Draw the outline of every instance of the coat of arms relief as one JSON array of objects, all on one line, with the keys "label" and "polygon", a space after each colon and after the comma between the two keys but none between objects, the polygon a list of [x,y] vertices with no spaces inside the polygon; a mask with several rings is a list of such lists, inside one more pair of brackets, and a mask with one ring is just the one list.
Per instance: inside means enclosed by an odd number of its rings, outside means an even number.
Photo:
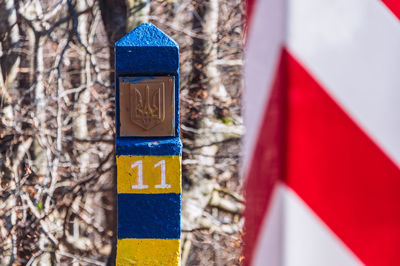
[{"label": "coat of arms relief", "polygon": [[161,83],[144,84],[140,84],[136,86],[132,86],[130,89],[130,106],[131,104],[130,117],[132,122],[146,130],[148,130],[155,126],[159,124],[164,121],[165,115],[165,88],[164,83],[160,82]]},{"label": "coat of arms relief", "polygon": [[174,78],[169,76],[149,77],[142,77],[119,77],[119,84],[120,90],[119,97],[120,111],[119,115],[120,129],[120,136],[138,136],[142,137],[159,136],[173,136],[175,132],[175,91]]}]

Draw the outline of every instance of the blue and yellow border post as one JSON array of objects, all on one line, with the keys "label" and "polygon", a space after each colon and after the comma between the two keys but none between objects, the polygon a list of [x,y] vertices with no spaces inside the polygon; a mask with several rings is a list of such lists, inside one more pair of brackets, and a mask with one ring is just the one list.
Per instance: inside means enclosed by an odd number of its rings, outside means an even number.
[{"label": "blue and yellow border post", "polygon": [[[118,218],[117,265],[180,265],[180,233],[181,205],[181,160],[182,146],[179,136],[179,49],[177,43],[151,23],[145,23],[136,28],[115,43],[116,121],[116,152],[117,172]],[[173,94],[173,129],[169,135],[163,136],[157,136],[153,134],[137,136],[126,134],[121,135],[121,124],[128,122],[121,121],[120,113],[121,103],[120,93],[121,79],[135,85],[139,80],[154,79],[158,77],[166,77],[173,80],[174,87]]]}]

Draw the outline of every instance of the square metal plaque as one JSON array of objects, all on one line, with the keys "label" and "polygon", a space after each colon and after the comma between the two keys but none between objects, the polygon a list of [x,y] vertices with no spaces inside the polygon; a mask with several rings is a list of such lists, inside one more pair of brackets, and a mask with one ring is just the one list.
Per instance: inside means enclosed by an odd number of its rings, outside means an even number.
[{"label": "square metal plaque", "polygon": [[174,77],[163,76],[165,77],[119,77],[120,99],[120,136],[174,136],[175,127],[175,112],[174,89]]}]

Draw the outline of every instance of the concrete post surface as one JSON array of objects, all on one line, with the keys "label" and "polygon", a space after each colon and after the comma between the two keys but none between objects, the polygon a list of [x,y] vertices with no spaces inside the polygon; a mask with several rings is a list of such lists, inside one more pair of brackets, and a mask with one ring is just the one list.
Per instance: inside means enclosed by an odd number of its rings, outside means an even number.
[{"label": "concrete post surface", "polygon": [[177,43],[149,22],[136,28],[115,43],[116,121],[116,146],[118,209],[118,226],[117,265],[180,265],[180,238],[181,200],[181,162],[182,146],[179,136],[179,49]]}]

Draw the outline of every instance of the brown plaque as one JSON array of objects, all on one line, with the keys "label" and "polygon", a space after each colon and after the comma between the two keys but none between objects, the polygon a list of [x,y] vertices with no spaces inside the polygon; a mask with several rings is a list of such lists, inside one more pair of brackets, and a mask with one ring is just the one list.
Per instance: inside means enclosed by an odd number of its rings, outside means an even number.
[{"label": "brown plaque", "polygon": [[174,89],[174,81],[173,77],[119,77],[120,97],[120,136],[174,136],[175,112]]}]

